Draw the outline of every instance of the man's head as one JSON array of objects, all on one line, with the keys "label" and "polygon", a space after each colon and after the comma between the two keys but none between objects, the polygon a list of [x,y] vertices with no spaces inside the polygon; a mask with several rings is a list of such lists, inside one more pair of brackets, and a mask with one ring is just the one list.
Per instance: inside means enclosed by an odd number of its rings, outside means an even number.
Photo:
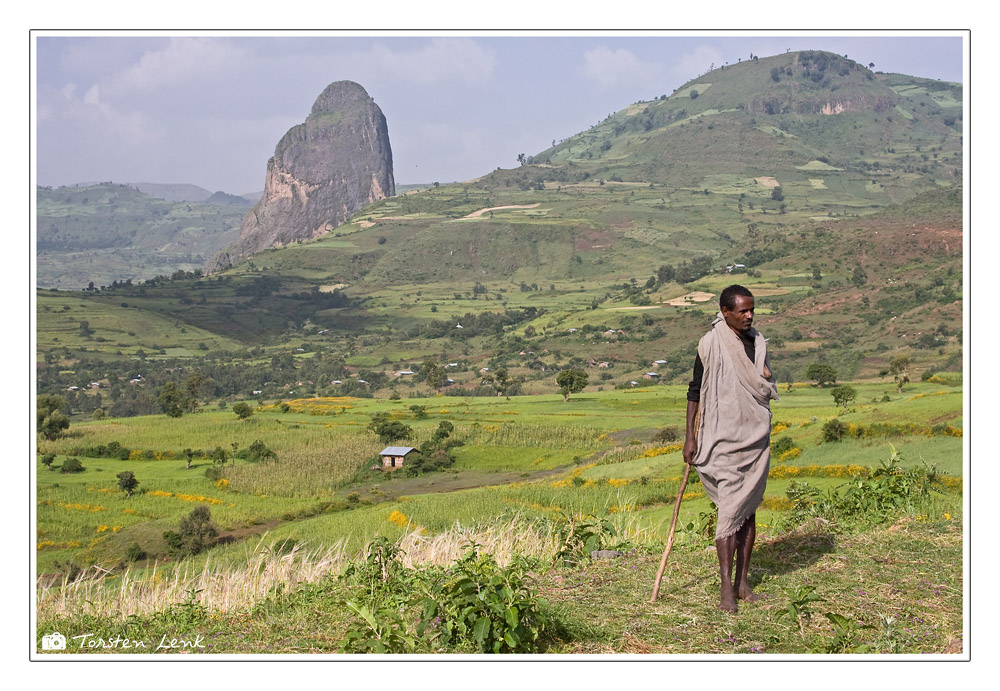
[{"label": "man's head", "polygon": [[746,332],[752,325],[754,314],[754,298],[751,292],[743,286],[734,284],[724,289],[720,296],[720,306],[721,312],[728,326],[738,333]]}]

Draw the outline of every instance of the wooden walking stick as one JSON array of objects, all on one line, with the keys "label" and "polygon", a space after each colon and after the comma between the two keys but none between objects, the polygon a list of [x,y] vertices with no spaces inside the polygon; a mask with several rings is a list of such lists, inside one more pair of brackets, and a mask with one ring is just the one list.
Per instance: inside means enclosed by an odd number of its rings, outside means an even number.
[{"label": "wooden walking stick", "polygon": [[667,562],[668,557],[672,547],[681,503],[691,470],[692,465],[685,463],[686,469],[681,483],[678,492],[667,542],[665,550],[662,556],[658,571],[655,580],[650,602],[655,603],[657,599],[660,586]]}]

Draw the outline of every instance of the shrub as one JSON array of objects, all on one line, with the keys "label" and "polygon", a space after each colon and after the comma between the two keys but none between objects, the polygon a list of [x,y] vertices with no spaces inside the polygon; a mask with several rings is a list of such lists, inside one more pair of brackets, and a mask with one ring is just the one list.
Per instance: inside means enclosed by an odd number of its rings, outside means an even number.
[{"label": "shrub", "polygon": [[779,456],[795,447],[794,442],[790,436],[783,436],[771,443],[772,454]]},{"label": "shrub", "polygon": [[844,526],[870,526],[882,523],[901,513],[925,510],[933,500],[932,492],[944,493],[944,479],[933,465],[904,469],[899,465],[900,455],[890,444],[890,459],[882,462],[879,468],[855,476],[847,483],[824,493],[809,484],[793,481],[789,486],[786,496],[794,502],[793,519],[799,521],[813,517],[820,517]]},{"label": "shrub", "polygon": [[184,556],[197,554],[213,546],[218,529],[211,519],[210,511],[207,506],[202,505],[195,508],[186,516],[181,519],[178,531],[167,531],[163,533],[163,537],[174,553],[179,556]]},{"label": "shrub", "polygon": [[519,557],[506,567],[500,567],[491,555],[479,555],[474,544],[469,546],[464,556],[449,569],[440,581],[432,579],[423,606],[417,633],[422,636],[431,635],[435,646],[464,648],[473,647],[483,653],[530,653],[537,650],[539,639],[548,627],[549,619],[544,610],[545,603],[532,593],[526,582],[529,566],[525,559]]},{"label": "shrub", "polygon": [[835,442],[840,440],[847,432],[847,426],[836,417],[824,424],[822,430],[823,442]]},{"label": "shrub", "polygon": [[222,468],[218,466],[213,465],[206,468],[204,473],[206,478],[213,482],[217,482],[224,477],[224,472]]},{"label": "shrub", "polygon": [[66,458],[61,467],[61,473],[76,473],[85,471],[85,468],[77,457]]},{"label": "shrub", "polygon": [[126,549],[125,559],[130,562],[138,561],[146,558],[147,554],[141,548],[138,543],[134,542]]},{"label": "shrub", "polygon": [[653,437],[653,441],[662,442],[671,442],[678,441],[681,437],[679,429],[675,426],[668,426],[658,431]]}]

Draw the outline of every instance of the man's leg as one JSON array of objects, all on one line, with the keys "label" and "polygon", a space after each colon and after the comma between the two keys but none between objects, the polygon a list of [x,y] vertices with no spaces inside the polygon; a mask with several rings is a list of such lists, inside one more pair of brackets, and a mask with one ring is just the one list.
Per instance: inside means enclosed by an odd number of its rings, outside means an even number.
[{"label": "man's leg", "polygon": [[733,561],[737,546],[737,534],[733,534],[726,537],[719,538],[715,541],[720,568],[721,588],[721,599],[719,608],[726,611],[733,612],[737,611],[732,579]]},{"label": "man's leg", "polygon": [[758,599],[752,592],[748,583],[748,569],[755,539],[755,514],[751,514],[735,535],[736,568],[734,590],[736,598],[752,602]]}]

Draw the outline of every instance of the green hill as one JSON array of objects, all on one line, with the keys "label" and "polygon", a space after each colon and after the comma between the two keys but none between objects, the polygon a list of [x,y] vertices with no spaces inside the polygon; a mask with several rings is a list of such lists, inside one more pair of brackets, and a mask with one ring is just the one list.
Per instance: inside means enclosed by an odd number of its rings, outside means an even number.
[{"label": "green hill", "polygon": [[[475,181],[427,187],[368,206],[326,236],[259,253],[241,266],[204,278],[180,271],[170,279],[80,293],[39,292],[38,347],[53,365],[39,379],[59,391],[86,371],[99,375],[104,363],[144,356],[169,369],[177,362],[224,363],[237,356],[241,369],[260,362],[259,377],[234,379],[218,393],[243,396],[271,381],[274,394],[308,380],[320,392],[335,393],[328,381],[381,374],[375,389],[426,385],[396,381],[393,370],[418,369],[425,360],[467,362],[455,390],[475,390],[480,366],[507,367],[529,393],[554,390],[552,370],[573,366],[589,367],[592,385],[631,386],[659,359],[662,381],[684,381],[693,358],[696,336],[715,313],[717,293],[732,281],[747,284],[758,296],[758,326],[769,337],[780,381],[803,380],[808,364],[821,359],[836,367],[843,377],[877,377],[898,352],[910,355],[916,373],[962,369],[961,86],[898,75],[882,75],[833,54],[791,53],[717,69],[654,101],[635,104],[510,170],[497,170]],[[294,367],[274,372],[268,358],[294,357]],[[341,363],[322,383],[323,357]]]},{"label": "green hill", "polygon": [[136,281],[201,268],[209,256],[237,238],[240,222],[248,204],[243,198],[223,198],[196,202],[174,202],[148,195],[128,185],[102,183],[84,187],[38,188],[37,193],[37,286],[47,288],[80,289],[92,282],[97,286],[128,280]]}]

